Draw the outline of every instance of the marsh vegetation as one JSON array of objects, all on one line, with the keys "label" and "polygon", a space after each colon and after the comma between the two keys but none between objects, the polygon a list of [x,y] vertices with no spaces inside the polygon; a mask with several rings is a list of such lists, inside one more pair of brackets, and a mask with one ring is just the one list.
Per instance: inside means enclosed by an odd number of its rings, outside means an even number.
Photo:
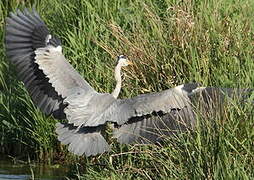
[{"label": "marsh vegetation", "polygon": [[144,178],[149,179],[164,179],[168,178],[187,179],[252,179],[254,175],[254,116],[253,105],[247,103],[243,105],[235,101],[229,103],[223,113],[206,118],[200,117],[197,122],[198,126],[194,132],[187,132],[177,137],[173,137],[160,146],[119,145],[115,143],[111,145],[113,151],[94,157],[77,157],[69,153],[57,140],[55,132],[55,124],[57,120],[43,115],[33,104],[22,83],[16,79],[15,69],[6,59],[4,49],[4,35],[5,17],[12,11],[18,8],[35,7],[45,21],[51,31],[62,40],[65,56],[69,61],[89,83],[92,87],[101,92],[111,92],[115,85],[113,73],[116,55],[125,54],[135,62],[134,66],[125,71],[124,87],[119,97],[130,97],[138,94],[163,90],[186,82],[198,82],[205,86],[249,88],[254,88],[254,15],[254,0],[219,0],[215,1],[203,0],[188,0],[184,1],[166,0],[50,0],[2,0],[0,5],[0,81],[0,153],[10,155],[23,160],[30,159],[48,164],[63,163],[72,165],[70,172],[75,178],[118,179]]}]

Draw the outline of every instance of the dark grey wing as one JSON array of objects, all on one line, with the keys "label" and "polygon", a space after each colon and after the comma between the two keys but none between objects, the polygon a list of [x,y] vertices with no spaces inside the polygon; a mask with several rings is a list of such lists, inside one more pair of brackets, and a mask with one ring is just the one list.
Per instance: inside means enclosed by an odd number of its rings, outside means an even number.
[{"label": "dark grey wing", "polygon": [[[90,105],[91,102],[86,100],[94,98],[99,94],[90,87],[90,86],[74,69],[65,59],[62,53],[62,47],[59,39],[49,33],[47,27],[34,9],[31,13],[27,9],[23,12],[11,13],[9,18],[6,19],[6,33],[5,37],[6,49],[6,53],[8,58],[16,67],[19,78],[24,82],[25,86],[33,100],[33,101],[44,113],[49,114],[53,113],[54,117],[60,119],[65,118],[67,116],[73,117],[71,123],[82,125],[76,119],[83,109],[87,109],[86,105]],[[108,145],[101,135],[97,127],[93,128],[84,128],[69,124],[58,125],[57,132],[59,136],[59,140],[66,144],[70,144],[69,150],[79,155],[83,153],[87,155],[94,155],[108,150]],[[91,111],[87,111],[87,115],[90,116],[96,109],[96,105],[93,104]],[[80,93],[83,95],[82,98],[88,102],[85,104],[78,101]],[[77,98],[72,99],[73,96]]]},{"label": "dark grey wing", "polygon": [[[19,79],[24,82],[25,86],[33,100],[33,101],[44,113],[49,114],[54,113],[55,117],[59,118],[63,118],[63,113],[59,112],[61,106],[63,107],[62,101],[62,97],[58,95],[56,91],[48,81],[48,79],[42,71],[38,68],[38,64],[35,63],[34,60],[35,53],[34,52],[36,48],[45,46],[46,44],[45,40],[48,34],[49,34],[47,28],[43,22],[34,11],[32,14],[26,10],[24,13],[17,11],[17,15],[12,13],[10,15],[6,20],[6,30],[5,39],[6,53],[8,58],[16,67],[17,72]],[[57,46],[61,43],[55,38],[52,38],[50,44]]]},{"label": "dark grey wing", "polygon": [[[145,143],[156,142],[160,140],[163,136],[167,136],[171,134],[176,130],[185,130],[194,126],[195,122],[195,118],[188,95],[191,92],[197,88],[197,86],[193,86],[193,84],[185,84],[168,90],[157,93],[147,94],[142,95],[129,99],[118,100],[113,104],[114,112],[111,116],[110,122],[117,122],[113,133],[120,143],[134,143],[132,142]],[[193,87],[187,90],[186,91],[186,87],[189,87],[192,86]]]},{"label": "dark grey wing", "polygon": [[[241,102],[245,102],[248,97],[253,93],[253,90],[247,89],[226,88],[204,87],[198,87],[198,84],[185,84],[159,93],[143,95],[130,99],[116,101],[114,109],[117,113],[111,117],[119,124],[115,126],[114,131],[113,130],[114,135],[120,143],[154,143],[160,141],[162,137],[171,135],[182,130],[193,129],[195,126],[197,113],[207,113],[212,115],[212,112],[218,112],[225,102],[229,98],[236,98]],[[122,121],[127,118],[127,122]],[[150,110],[154,110],[152,114]],[[120,123],[115,120],[118,119]]]},{"label": "dark grey wing", "polygon": [[117,126],[114,128],[113,135],[117,139],[119,143],[124,144],[138,143],[145,144],[155,143],[160,142],[165,138],[173,135],[179,133],[179,131],[185,131],[191,129],[195,126],[195,115],[190,106],[179,109],[173,109],[168,113],[156,113],[149,115],[139,117],[135,117],[131,118],[128,122],[121,126]]},{"label": "dark grey wing", "polygon": [[201,106],[205,111],[218,110],[224,105],[225,105],[225,102],[234,99],[242,103],[246,102],[249,97],[253,94],[254,90],[252,89],[231,88],[229,88],[209,87],[200,87],[202,88],[198,88],[193,92],[189,94],[189,97],[194,106]]},{"label": "dark grey wing", "polygon": [[[185,107],[190,103],[188,95],[191,91],[195,90],[199,86],[196,84],[184,84],[170,89],[155,93],[143,94],[132,98],[126,99],[119,99],[111,105],[111,106],[105,114],[108,113],[110,117],[105,117],[111,122],[115,122],[119,125],[126,123],[130,118],[135,117],[140,117],[151,114],[155,112],[169,113],[173,109],[181,109]],[[192,89],[186,90],[186,87],[192,87]]]},{"label": "dark grey wing", "polygon": [[65,145],[69,145],[68,150],[73,153],[77,155],[81,155],[85,154],[87,156],[95,155],[103,153],[110,150],[110,147],[101,134],[102,129],[103,130],[101,126],[95,127],[86,127],[78,128],[78,127],[71,124],[56,123],[56,131],[58,135],[58,140],[62,142],[61,143]]},{"label": "dark grey wing", "polygon": [[[23,12],[17,11],[17,14],[11,13],[9,17],[6,20],[6,33],[5,37],[6,53],[8,58],[16,67],[19,78],[24,82],[25,86],[32,98],[34,103],[45,113],[49,114],[53,113],[56,118],[61,118],[64,116],[63,109],[65,106],[63,103],[63,99],[74,89],[78,87],[84,91],[94,91],[89,85],[71,66],[64,58],[59,49],[61,50],[60,40],[50,34],[45,24],[36,12],[37,11],[29,12],[27,9]],[[51,72],[51,71],[55,72],[52,74],[46,74]]]}]

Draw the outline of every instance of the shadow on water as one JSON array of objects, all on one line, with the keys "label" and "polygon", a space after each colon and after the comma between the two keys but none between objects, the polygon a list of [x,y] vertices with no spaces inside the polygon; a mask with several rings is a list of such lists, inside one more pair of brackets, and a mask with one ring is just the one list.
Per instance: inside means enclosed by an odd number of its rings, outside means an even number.
[{"label": "shadow on water", "polygon": [[10,158],[2,157],[0,155],[0,180],[16,180],[14,179],[23,180],[37,179],[40,180],[49,180],[66,179],[64,178],[68,171],[68,168],[60,166],[61,165],[53,165],[53,166],[37,164],[28,164],[20,162],[18,162],[14,163]]}]

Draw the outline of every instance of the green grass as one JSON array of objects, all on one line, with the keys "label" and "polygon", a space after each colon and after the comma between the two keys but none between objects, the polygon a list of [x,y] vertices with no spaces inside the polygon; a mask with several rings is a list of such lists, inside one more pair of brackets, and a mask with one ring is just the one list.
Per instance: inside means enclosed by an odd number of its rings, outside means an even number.
[{"label": "green grass", "polygon": [[[206,86],[253,88],[254,84],[254,15],[254,0],[220,0],[216,1],[202,0],[177,1],[173,0],[79,0],[65,0],[31,1],[5,0],[0,2],[0,39],[3,39],[5,18],[9,12],[19,8],[35,6],[53,33],[59,36],[63,43],[65,55],[69,61],[96,90],[102,92],[111,92],[115,85],[113,75],[115,56],[121,54],[126,54],[135,62],[134,66],[125,71],[124,86],[120,97],[130,97],[142,93],[158,91],[184,83],[196,81]],[[55,160],[64,160],[69,161],[73,164],[71,174],[80,179],[166,179],[170,178],[183,179],[254,179],[254,114],[252,105],[240,106],[235,102],[229,104],[223,114],[219,116],[199,119],[198,126],[194,132],[185,134],[167,142],[162,147],[156,146],[122,146],[112,143],[112,151],[94,158],[77,158],[68,153],[65,147],[60,146],[53,131],[56,120],[46,117],[35,108],[23,86],[16,78],[14,69],[5,58],[3,43],[0,43],[0,152],[25,159],[29,156],[34,159],[50,163]]]}]

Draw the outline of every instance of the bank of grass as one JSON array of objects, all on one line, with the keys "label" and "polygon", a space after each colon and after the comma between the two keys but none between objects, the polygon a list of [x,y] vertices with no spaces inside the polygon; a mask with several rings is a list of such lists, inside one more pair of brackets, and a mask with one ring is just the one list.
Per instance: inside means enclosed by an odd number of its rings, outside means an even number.
[{"label": "bank of grass", "polygon": [[[186,1],[162,0],[158,1],[146,0],[121,1],[115,0],[82,0],[74,1],[66,0],[28,1],[6,0],[0,2],[0,38],[3,39],[4,31],[4,19],[9,13],[17,8],[30,7],[34,5],[53,33],[59,36],[63,43],[65,55],[70,62],[95,89],[101,92],[111,92],[114,87],[113,71],[115,62],[115,55],[126,54],[134,61],[135,65],[125,70],[125,78],[121,97],[129,97],[142,93],[158,91],[184,83],[196,81],[206,86],[253,88],[254,82],[254,61],[253,57],[254,31],[254,2],[250,0]],[[91,178],[100,179],[128,179],[132,178],[161,179],[173,178],[182,179],[252,179],[254,175],[254,130],[253,105],[240,106],[236,101],[229,104],[222,115],[209,118],[199,118],[196,130],[171,139],[162,146],[121,146],[117,144],[112,144],[112,151],[97,157],[85,158],[78,158],[68,153],[65,147],[59,145],[54,132],[54,127],[56,120],[45,116],[34,107],[22,83],[16,80],[14,69],[7,61],[4,53],[3,42],[0,46],[0,119],[0,152],[22,158],[30,158],[51,163],[56,160],[72,162],[73,168],[70,174],[81,179]]]}]

